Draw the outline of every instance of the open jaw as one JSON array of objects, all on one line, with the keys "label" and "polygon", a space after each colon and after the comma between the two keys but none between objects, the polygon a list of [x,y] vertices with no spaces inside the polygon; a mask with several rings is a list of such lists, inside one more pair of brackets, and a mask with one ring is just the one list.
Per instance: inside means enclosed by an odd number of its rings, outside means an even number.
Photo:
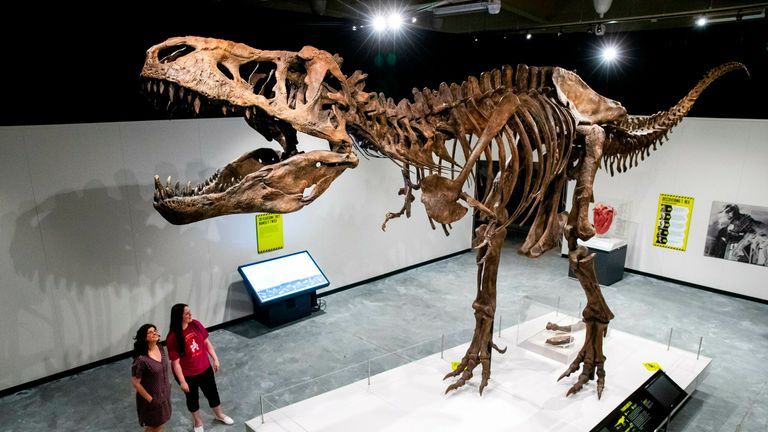
[{"label": "open jaw", "polygon": [[198,185],[176,183],[169,177],[163,181],[156,175],[154,181],[154,207],[169,222],[179,225],[230,214],[264,212],[287,213],[299,210],[319,197],[343,171],[357,166],[358,160],[349,145],[343,142],[329,142],[330,150],[317,150],[302,152],[298,151],[296,130],[289,123],[270,116],[258,107],[237,107],[220,100],[209,102],[207,98],[190,90],[161,81],[149,80],[142,86],[150,97],[171,111],[178,109],[194,109],[196,113],[213,107],[229,115],[242,115],[250,126],[269,140],[275,139],[282,146],[282,152],[268,148],[260,148],[247,153],[223,167]]}]

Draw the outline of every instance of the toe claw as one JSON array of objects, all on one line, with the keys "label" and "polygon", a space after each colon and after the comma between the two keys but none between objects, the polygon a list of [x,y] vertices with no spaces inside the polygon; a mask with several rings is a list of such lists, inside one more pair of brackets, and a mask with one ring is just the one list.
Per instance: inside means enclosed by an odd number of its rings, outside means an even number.
[{"label": "toe claw", "polygon": [[566,397],[571,396],[569,395],[576,394],[581,388],[581,384],[577,383],[570,388],[566,394]]},{"label": "toe claw", "polygon": [[444,394],[448,394],[449,392],[454,390],[458,388],[464,384],[465,383],[460,380],[448,386]]}]

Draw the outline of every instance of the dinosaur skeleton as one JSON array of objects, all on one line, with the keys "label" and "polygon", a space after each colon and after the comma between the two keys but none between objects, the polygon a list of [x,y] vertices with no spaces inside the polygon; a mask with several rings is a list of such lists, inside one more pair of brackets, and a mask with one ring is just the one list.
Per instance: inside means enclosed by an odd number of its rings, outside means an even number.
[{"label": "dinosaur skeleton", "polygon": [[[298,52],[265,51],[228,41],[195,37],[176,37],[149,48],[141,75],[145,92],[165,109],[220,110],[224,115],[242,116],[254,130],[282,145],[282,152],[262,148],[239,157],[198,186],[173,184],[169,177],[164,185],[156,175],[154,206],[170,223],[183,224],[228,214],[254,212],[294,212],[311,203],[345,170],[358,165],[355,149],[367,155],[391,158],[402,167],[404,206],[397,212],[387,213],[383,228],[390,219],[409,214],[415,190],[419,190],[432,227],[440,222],[447,235],[450,224],[462,218],[470,206],[484,221],[476,230],[473,245],[477,252],[477,295],[472,305],[476,322],[473,338],[459,366],[444,378],[458,377],[445,392],[459,388],[471,379],[478,364],[482,369],[480,392],[487,386],[491,371],[491,350],[503,351],[491,339],[496,303],[496,278],[507,225],[519,217],[533,218],[532,227],[519,253],[535,258],[557,245],[564,234],[569,248],[569,262],[588,297],[583,316],[587,334],[582,350],[560,379],[584,367],[567,394],[575,393],[597,374],[597,395],[602,395],[605,374],[602,341],[613,314],[602,296],[588,249],[577,245],[577,239],[587,240],[596,233],[587,216],[595,174],[601,162],[612,172],[626,170],[645,158],[690,109],[700,92],[721,75],[745,66],[731,62],[712,69],[675,107],[648,117],[630,117],[618,102],[597,94],[574,73],[558,67],[505,66],[457,84],[441,84],[437,90],[413,90],[413,99],[399,101],[363,91],[366,75],[358,71],[347,77],[339,70],[343,59],[307,45]],[[491,160],[498,154],[499,165],[487,164],[486,176],[493,180],[482,197],[473,197],[461,190],[479,159]],[[296,131],[328,140],[329,150],[298,152]],[[563,189],[568,180],[576,180],[571,212],[557,213]],[[514,191],[522,197],[509,213],[507,205]]]}]

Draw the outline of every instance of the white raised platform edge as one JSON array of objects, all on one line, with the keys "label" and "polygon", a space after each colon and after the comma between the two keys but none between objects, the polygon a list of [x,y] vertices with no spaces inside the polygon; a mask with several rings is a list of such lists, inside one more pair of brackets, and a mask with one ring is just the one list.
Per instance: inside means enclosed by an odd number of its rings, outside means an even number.
[{"label": "white raised platform edge", "polygon": [[[597,399],[594,382],[588,383],[582,391],[567,398],[565,394],[576,379],[578,372],[556,383],[557,378],[565,369],[564,364],[516,346],[517,329],[515,325],[495,335],[496,345],[509,347],[506,354],[493,353],[491,381],[481,397],[478,392],[480,372],[478,367],[472,382],[444,396],[445,387],[453,381],[441,381],[442,376],[450,370],[450,362],[459,360],[468,348],[466,344],[445,351],[444,360],[438,353],[371,377],[371,385],[365,379],[265,414],[263,425],[260,415],[246,422],[246,432],[439,431],[443,432],[475,430],[491,431],[582,432],[590,430],[654,373],[643,367],[644,362],[658,362],[667,374],[690,395],[698,385],[712,359],[672,347],[612,329],[604,346],[606,357],[606,385],[601,401]],[[542,325],[553,318],[551,313],[527,322],[522,325]]]},{"label": "white raised platform edge", "polygon": [[615,250],[627,245],[626,240],[620,238],[602,237],[595,236],[586,241],[578,240],[577,241],[578,244],[594,249],[603,251],[608,252]]}]

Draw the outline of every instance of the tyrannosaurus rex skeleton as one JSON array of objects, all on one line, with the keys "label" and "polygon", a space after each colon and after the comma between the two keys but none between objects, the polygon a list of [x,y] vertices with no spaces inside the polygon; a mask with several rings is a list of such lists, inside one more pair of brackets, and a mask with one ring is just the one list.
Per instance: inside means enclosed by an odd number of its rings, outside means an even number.
[{"label": "tyrannosaurus rex skeleton", "polygon": [[[746,67],[736,62],[714,67],[675,107],[648,117],[630,117],[619,103],[595,93],[577,74],[558,67],[506,66],[456,84],[441,84],[437,90],[413,90],[413,99],[396,103],[389,97],[363,91],[366,75],[358,71],[347,77],[340,70],[342,59],[310,46],[296,52],[259,50],[239,43],[196,37],[175,37],[148,49],[142,73],[145,91],[165,109],[220,109],[225,115],[242,116],[251,127],[282,146],[282,152],[262,148],[241,156],[196,187],[162,184],[156,175],[154,206],[170,223],[184,224],[232,213],[296,211],[315,200],[344,170],[358,166],[355,148],[367,154],[391,158],[402,166],[404,204],[400,211],[386,214],[386,220],[410,213],[414,190],[419,190],[429,218],[446,227],[464,216],[469,205],[485,222],[477,228],[473,247],[477,250],[477,295],[473,305],[476,323],[473,339],[458,368],[445,377],[459,377],[446,391],[465,385],[479,364],[482,371],[480,393],[488,385],[492,349],[502,352],[491,339],[496,305],[496,283],[501,249],[508,223],[520,217],[533,218],[532,227],[519,253],[535,258],[558,244],[564,234],[568,244],[570,265],[588,296],[583,316],[588,335],[578,356],[560,378],[584,368],[567,394],[575,393],[596,374],[598,398],[604,387],[603,336],[613,315],[602,296],[589,252],[576,241],[590,239],[595,232],[587,217],[595,173],[601,162],[612,171],[624,171],[645,157],[687,113],[701,92],[722,74]],[[498,155],[498,168],[488,162],[486,176],[492,180],[483,197],[473,197],[461,190],[480,158],[489,161]],[[329,151],[298,152],[296,130],[329,141]],[[557,213],[562,190],[568,180],[576,180],[571,212]],[[509,213],[507,208],[514,191],[521,197]]]}]

